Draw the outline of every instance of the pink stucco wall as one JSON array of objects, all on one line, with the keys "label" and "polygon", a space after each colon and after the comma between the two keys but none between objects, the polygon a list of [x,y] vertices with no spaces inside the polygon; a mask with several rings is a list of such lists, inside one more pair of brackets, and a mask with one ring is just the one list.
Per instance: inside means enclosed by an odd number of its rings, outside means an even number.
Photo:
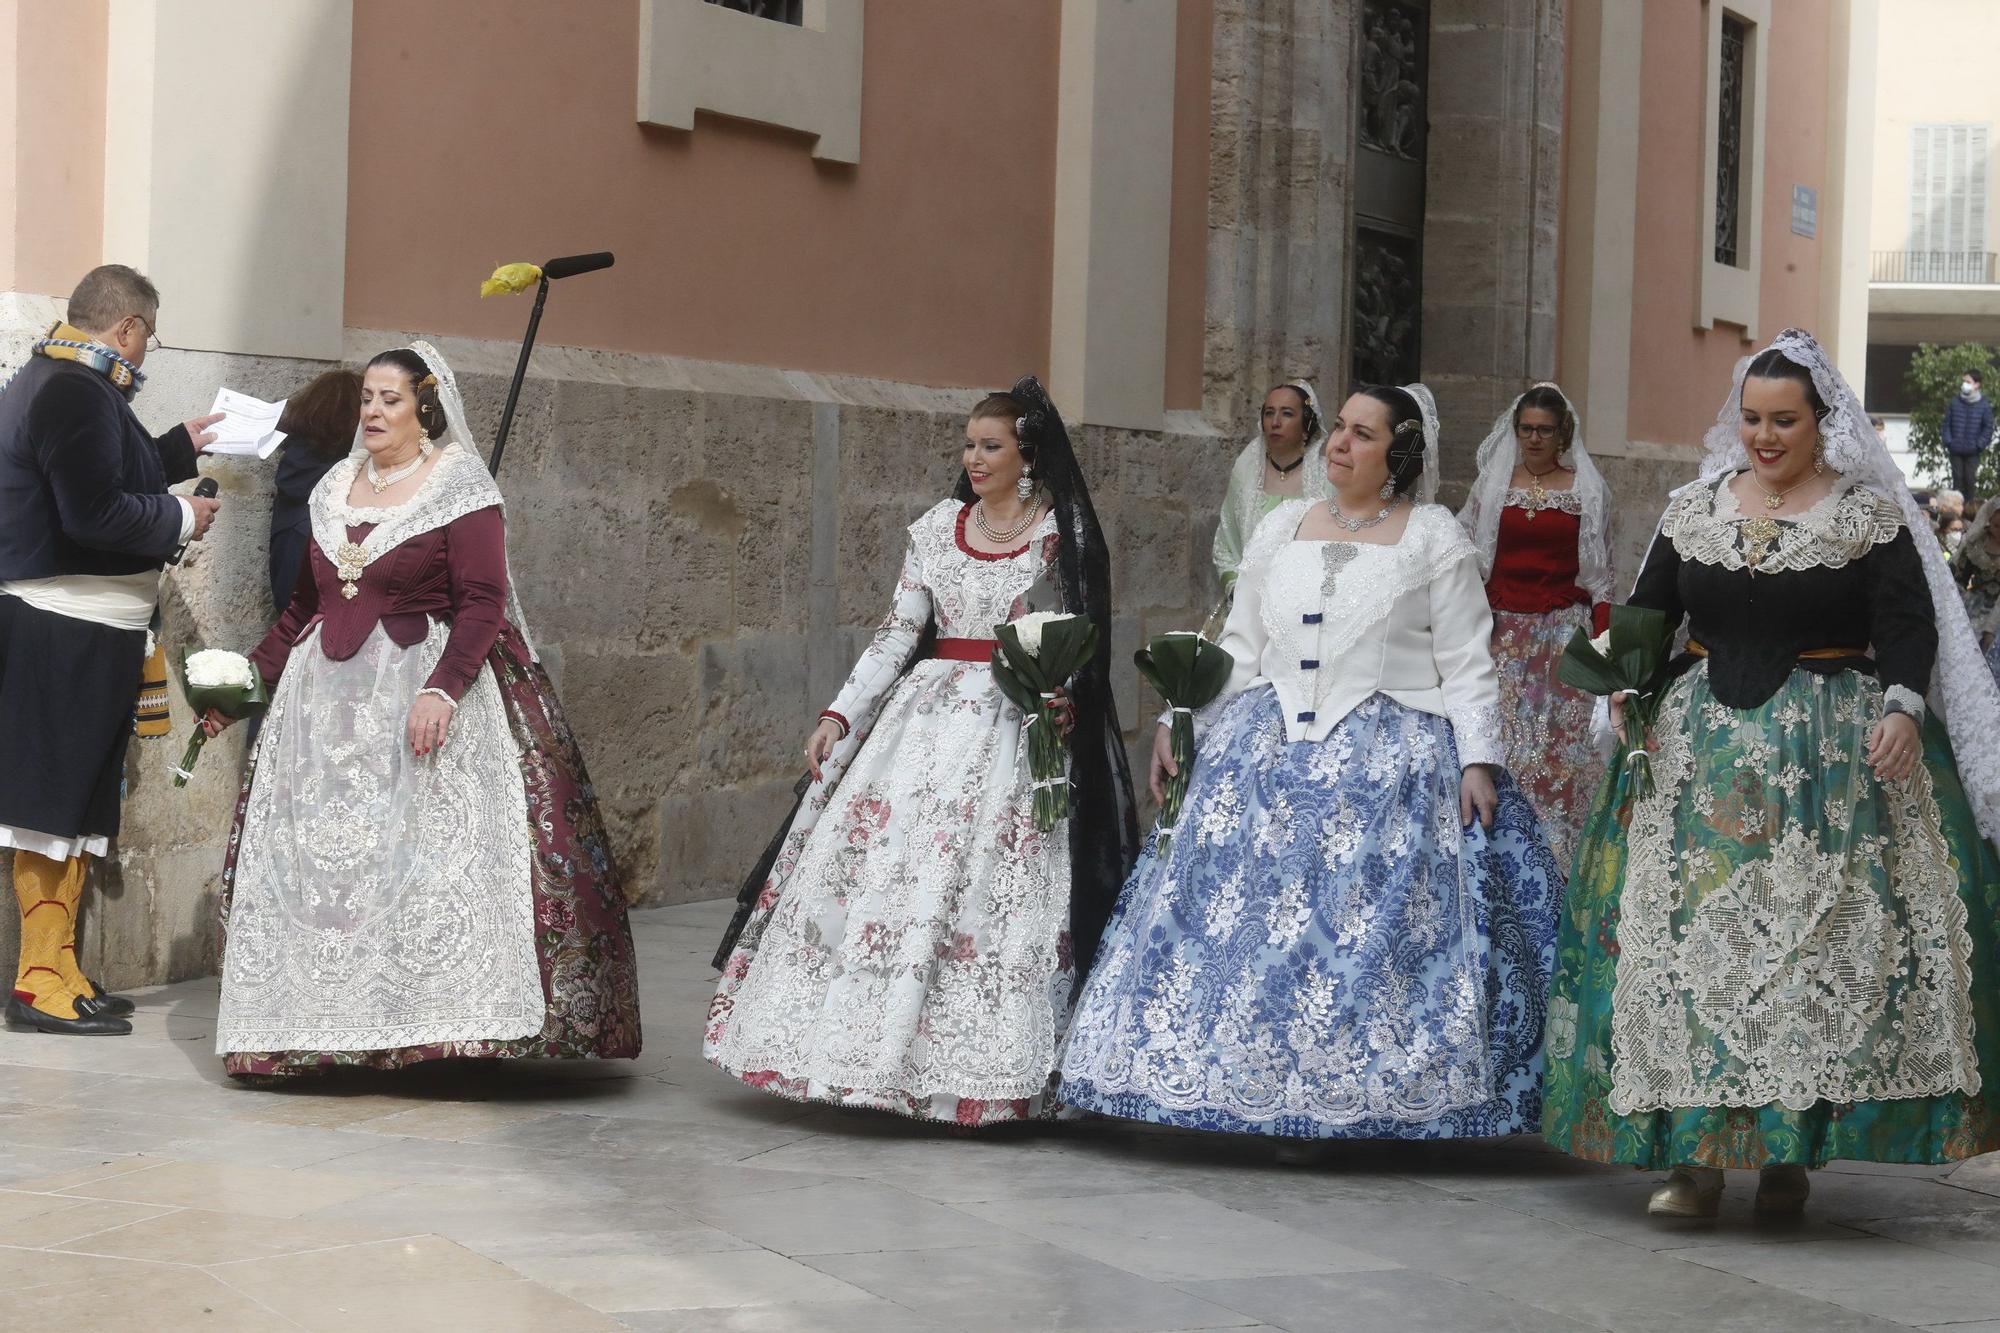
[{"label": "pink stucco wall", "polygon": [[865,29],[862,154],[858,167],[814,162],[802,135],[701,114],[692,133],[637,125],[638,0],[604,0],[564,7],[558,22],[541,0],[355,0],[346,317],[348,324],[513,338],[527,314],[519,301],[478,300],[477,283],[494,264],[582,250],[616,250],[616,271],[564,285],[542,328],[547,341],[952,384],[999,384],[1046,366],[1059,8],[1058,0],[871,0]]},{"label": "pink stucco wall", "polygon": [[[1698,237],[1701,227],[1705,79],[1701,6],[1690,2],[1647,5],[1644,20],[1645,79],[1640,128],[1641,168],[1636,232],[1629,429],[1634,439],[1673,444],[1696,444],[1728,390],[1735,361],[1752,348],[1731,325],[1703,331],[1693,327]],[[1791,188],[1794,182],[1820,189],[1821,235],[1825,232],[1827,210],[1838,205],[1826,192],[1828,19],[1823,6],[1782,0],[1775,6],[1769,39],[1759,330],[1763,342],[1788,324],[1811,328],[1819,322],[1821,240],[1796,237],[1790,231]]]},{"label": "pink stucco wall", "polygon": [[0,288],[67,297],[80,275],[100,261],[103,216],[108,6],[105,0],[16,0],[0,7],[0,22],[10,26],[14,52],[14,105],[7,116],[18,129],[14,144],[14,197],[0,201],[10,218],[0,232],[9,242],[4,248],[12,271],[0,275]]}]

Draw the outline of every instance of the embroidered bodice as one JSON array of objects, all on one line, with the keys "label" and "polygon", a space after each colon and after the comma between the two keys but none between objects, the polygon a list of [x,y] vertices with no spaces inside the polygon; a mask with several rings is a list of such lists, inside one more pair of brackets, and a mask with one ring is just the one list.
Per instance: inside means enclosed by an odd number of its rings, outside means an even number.
[{"label": "embroidered bodice", "polygon": [[1288,740],[1322,740],[1347,713],[1378,691],[1418,710],[1447,717],[1454,725],[1462,763],[1504,763],[1498,735],[1496,678],[1488,646],[1492,624],[1472,545],[1449,511],[1437,505],[1417,505],[1401,540],[1392,545],[1296,539],[1296,530],[1313,502],[1294,500],[1277,507],[1259,526],[1246,553],[1234,603],[1220,643],[1236,661],[1230,680],[1203,718],[1213,717],[1220,704],[1260,680],[1270,682],[1284,706]]},{"label": "embroidered bodice", "polygon": [[1733,708],[1752,708],[1770,699],[1807,651],[1851,647],[1852,657],[1804,663],[1819,671],[1871,665],[1883,684],[1921,697],[1929,686],[1939,640],[1920,558],[1896,504],[1864,486],[1843,486],[1803,513],[1778,518],[1744,512],[1724,479],[1684,487],[1669,504],[1630,601],[1687,620],[1689,634],[1709,650],[1711,684],[1718,700]]},{"label": "embroidered bodice", "polygon": [[906,554],[891,607],[829,710],[855,730],[867,727],[890,687],[901,675],[927,625],[934,623],[938,637],[991,639],[994,626],[1016,617],[1029,594],[1052,582],[1059,534],[1053,513],[1047,514],[1024,545],[1010,553],[995,555],[974,550],[965,537],[970,507],[954,499],[940,502],[910,526]]},{"label": "embroidered bodice", "polygon": [[1487,584],[1488,600],[1493,609],[1521,613],[1541,614],[1580,604],[1598,603],[1593,609],[1600,620],[1608,618],[1608,602],[1594,597],[1580,583],[1579,543],[1582,535],[1583,498],[1574,490],[1548,491],[1539,499],[1524,489],[1509,490],[1498,523],[1495,554]]}]

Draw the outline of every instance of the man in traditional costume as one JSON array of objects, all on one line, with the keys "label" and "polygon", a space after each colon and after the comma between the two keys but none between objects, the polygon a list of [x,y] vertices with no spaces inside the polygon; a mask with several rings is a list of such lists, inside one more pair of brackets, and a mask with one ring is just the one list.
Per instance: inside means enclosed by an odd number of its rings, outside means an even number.
[{"label": "man in traditional costume", "polygon": [[77,966],[74,929],[91,856],[103,856],[118,831],[124,760],[164,563],[183,545],[206,534],[218,501],[168,495],[168,485],[193,478],[214,417],[196,418],[154,439],[128,405],[144,380],[141,368],[156,327],[159,299],[154,284],[129,267],[105,264],[87,273],[70,298],[67,319],[33,344],[29,359],[0,390],[0,848],[13,848],[13,881],[22,919],[19,965],[5,1014],[6,1025],[68,1035],[129,1034],[132,1002],[103,992]]}]

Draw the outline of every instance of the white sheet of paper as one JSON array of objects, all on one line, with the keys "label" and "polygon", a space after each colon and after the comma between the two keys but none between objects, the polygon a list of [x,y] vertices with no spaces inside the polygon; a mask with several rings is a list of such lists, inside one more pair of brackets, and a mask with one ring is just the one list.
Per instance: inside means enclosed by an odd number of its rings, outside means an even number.
[{"label": "white sheet of paper", "polygon": [[226,388],[220,388],[209,410],[210,414],[225,413],[223,420],[210,427],[217,437],[207,448],[209,454],[254,457],[267,460],[287,436],[276,428],[288,400],[272,403]]}]

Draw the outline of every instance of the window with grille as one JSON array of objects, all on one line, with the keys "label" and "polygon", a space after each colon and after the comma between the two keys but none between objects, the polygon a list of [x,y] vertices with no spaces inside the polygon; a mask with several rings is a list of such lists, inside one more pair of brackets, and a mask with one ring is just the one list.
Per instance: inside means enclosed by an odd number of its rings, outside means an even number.
[{"label": "window with grille", "polygon": [[1733,267],[1741,267],[1740,225],[1744,134],[1744,108],[1750,26],[1732,13],[1722,16],[1720,99],[1717,148],[1714,235],[1714,261]]},{"label": "window with grille", "polygon": [[1981,124],[1943,124],[1913,126],[1911,142],[1911,192],[1907,282],[1977,282],[1985,267],[1988,179],[1987,154],[1988,126]]},{"label": "window with grille", "polygon": [[730,10],[795,26],[803,26],[804,21],[803,10],[804,0],[707,0],[707,2]]}]

